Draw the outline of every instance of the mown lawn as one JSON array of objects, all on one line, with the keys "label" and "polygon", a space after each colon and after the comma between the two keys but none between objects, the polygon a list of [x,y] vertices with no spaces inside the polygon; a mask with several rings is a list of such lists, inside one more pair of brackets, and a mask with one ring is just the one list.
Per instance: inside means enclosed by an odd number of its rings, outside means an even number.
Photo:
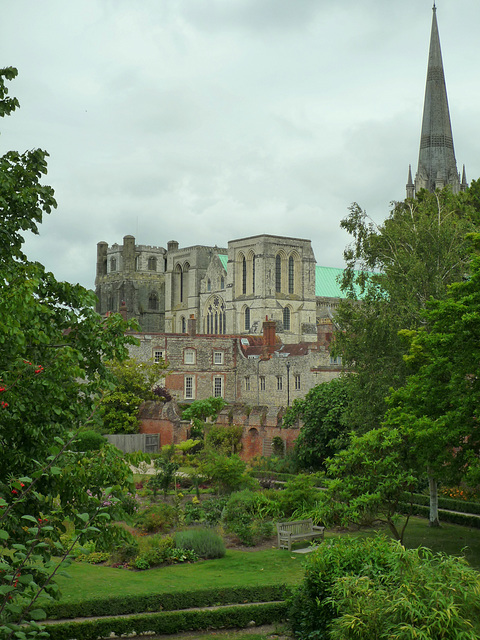
[{"label": "mown lawn", "polygon": [[[299,582],[303,573],[302,567],[305,556],[291,553],[284,550],[273,549],[265,551],[249,552],[229,550],[224,558],[191,564],[182,564],[143,571],[134,571],[74,562],[67,570],[68,576],[59,576],[58,581],[62,594],[62,601],[78,601],[110,595],[165,593],[194,590],[199,588],[243,586],[248,585],[295,584]],[[440,529],[430,528],[426,520],[421,518],[412,518],[407,528],[404,544],[410,548],[422,546],[454,555],[464,554],[470,565],[480,570],[480,530],[445,523]],[[375,535],[376,531],[365,530],[346,534],[326,532],[327,539],[340,535]]]},{"label": "mown lawn", "polygon": [[68,602],[133,593],[137,595],[146,594],[179,592],[211,587],[227,587],[259,585],[294,584],[301,580],[303,556],[275,549],[265,551],[247,552],[229,550],[224,558],[200,562],[193,564],[181,564],[143,571],[134,571],[74,562],[66,571],[68,576],[58,576],[58,583],[62,593],[62,601]]}]

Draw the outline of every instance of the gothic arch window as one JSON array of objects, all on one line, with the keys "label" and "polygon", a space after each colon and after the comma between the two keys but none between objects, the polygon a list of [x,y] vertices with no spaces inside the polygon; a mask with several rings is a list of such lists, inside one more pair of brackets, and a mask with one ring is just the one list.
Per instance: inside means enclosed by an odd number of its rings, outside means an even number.
[{"label": "gothic arch window", "polygon": [[285,331],[289,331],[291,328],[291,314],[290,309],[288,306],[283,308],[283,327]]},{"label": "gothic arch window", "polygon": [[113,258],[113,256],[110,260],[110,270],[111,272],[115,272],[117,269],[117,263],[116,258]]},{"label": "gothic arch window", "polygon": [[148,309],[151,310],[158,310],[158,298],[156,293],[152,292],[149,296],[148,303]]},{"label": "gothic arch window", "polygon": [[279,293],[281,292],[282,284],[282,259],[280,254],[277,254],[275,260],[275,290],[278,294]]},{"label": "gothic arch window", "polygon": [[224,276],[221,276],[220,283],[220,288],[221,290],[225,289],[225,281]]},{"label": "gothic arch window", "polygon": [[224,300],[219,296],[214,295],[207,303],[205,310],[206,326],[206,333],[210,335],[221,334],[226,334],[226,306]]},{"label": "gothic arch window", "polygon": [[242,294],[246,295],[247,289],[247,262],[245,256],[243,256],[242,263]]},{"label": "gothic arch window", "polygon": [[252,258],[252,293],[255,294],[255,276],[256,276],[255,272],[256,266],[255,259],[255,255],[253,255]]},{"label": "gothic arch window", "polygon": [[156,257],[149,257],[148,260],[148,270],[151,271],[156,271],[157,269],[157,261]]},{"label": "gothic arch window", "polygon": [[182,316],[180,320],[180,323],[181,333],[186,333],[186,321],[184,316]]},{"label": "gothic arch window", "polygon": [[107,311],[113,311],[114,309],[114,299],[112,295],[109,295],[107,299]]},{"label": "gothic arch window", "polygon": [[183,271],[181,265],[177,264],[175,268],[174,287],[175,285],[175,299],[176,303],[183,301]]},{"label": "gothic arch window", "polygon": [[295,289],[295,261],[293,256],[291,255],[288,260],[288,292],[289,294],[293,294]]},{"label": "gothic arch window", "polygon": [[182,275],[183,275],[182,280],[182,287],[181,292],[182,296],[181,301],[182,302],[186,301],[188,297],[188,274],[190,267],[189,262],[185,263],[185,264],[183,268]]},{"label": "gothic arch window", "polygon": [[244,330],[246,331],[250,331],[250,325],[251,319],[250,308],[246,307],[244,311]]}]

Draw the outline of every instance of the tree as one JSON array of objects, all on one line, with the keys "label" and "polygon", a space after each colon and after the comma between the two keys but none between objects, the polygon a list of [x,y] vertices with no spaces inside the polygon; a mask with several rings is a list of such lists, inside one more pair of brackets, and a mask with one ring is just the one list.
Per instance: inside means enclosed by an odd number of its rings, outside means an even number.
[{"label": "tree", "polygon": [[[432,300],[427,306],[425,313],[426,326],[417,331],[405,332],[410,341],[410,350],[406,362],[414,371],[403,386],[392,393],[389,399],[390,407],[385,416],[385,426],[400,430],[408,444],[410,463],[428,474],[430,487],[430,524],[436,527],[439,523],[438,516],[437,481],[444,480],[452,482],[457,481],[471,470],[476,472],[479,466],[480,432],[478,421],[478,408],[480,404],[480,381],[478,377],[480,362],[480,257],[478,253],[471,262],[469,276],[462,282],[452,284],[445,300]],[[480,233],[470,237],[476,249],[480,249]]]},{"label": "tree", "polygon": [[295,442],[294,454],[299,467],[305,469],[320,470],[325,468],[325,460],[347,446],[349,441],[348,430],[344,416],[348,401],[348,390],[345,378],[339,378],[329,382],[318,385],[310,390],[303,399],[298,399],[288,408],[283,421],[285,427],[293,426],[298,420],[302,421],[303,425]]},{"label": "tree", "polygon": [[386,523],[395,539],[402,541],[409,517],[407,516],[402,528],[398,529],[395,517],[399,512],[401,503],[406,501],[406,496],[413,491],[417,481],[404,459],[405,442],[403,436],[398,430],[382,427],[360,435],[352,434],[350,446],[327,461],[327,474],[330,478],[326,483],[326,490],[321,496],[321,510],[327,520],[346,526],[352,523],[359,524],[371,523],[376,520]]},{"label": "tree", "polygon": [[390,387],[398,388],[405,382],[408,372],[403,357],[409,348],[398,332],[403,329],[416,329],[426,322],[421,313],[430,297],[440,300],[445,298],[448,285],[462,279],[467,270],[469,259],[467,235],[474,230],[478,220],[478,212],[466,194],[453,195],[449,189],[434,193],[423,192],[418,199],[395,203],[385,223],[376,226],[356,203],[351,206],[349,215],[340,225],[353,236],[353,243],[343,252],[347,264],[341,285],[350,299],[341,305],[335,319],[341,330],[336,333],[335,352],[341,355],[346,370],[354,373],[349,379],[351,401],[348,408],[348,416],[351,426],[364,431],[379,426],[386,409],[385,398]]},{"label": "tree", "polygon": [[102,432],[111,434],[120,433],[137,433],[139,426],[139,407],[145,401],[154,400],[158,397],[165,397],[157,394],[155,386],[167,365],[153,362],[139,362],[132,358],[121,361],[109,361],[107,365],[113,376],[113,383],[103,393],[99,406],[99,416],[102,421]]},{"label": "tree", "polygon": [[[0,158],[0,211],[2,218],[0,233],[0,417],[0,449],[5,452],[0,470],[0,638],[34,637],[39,631],[36,621],[45,615],[35,604],[42,590],[53,594],[56,568],[49,568],[52,543],[56,554],[69,554],[59,541],[66,519],[70,519],[77,537],[91,535],[94,520],[96,536],[109,516],[109,508],[95,490],[88,498],[81,477],[82,464],[72,465],[67,483],[65,471],[69,463],[66,453],[78,427],[90,421],[99,394],[110,375],[103,358],[124,358],[133,339],[125,336],[125,331],[134,328],[117,314],[103,320],[94,312],[95,296],[79,285],[59,282],[39,263],[29,261],[22,250],[24,231],[38,233],[38,224],[56,205],[52,188],[40,182],[46,171],[46,152],[38,149],[21,154],[12,150]],[[103,478],[102,483],[113,482],[102,487],[103,496],[111,496],[111,503],[121,496],[131,475],[125,462],[121,461],[117,472]],[[16,98],[9,98],[5,80],[12,80],[18,74],[14,68],[0,69],[0,116],[8,115],[19,106]],[[74,501],[66,499],[66,488],[75,493]],[[20,628],[19,623],[32,620],[29,626]],[[101,455],[109,457],[111,450],[106,448]]]},{"label": "tree", "polygon": [[215,422],[220,412],[227,405],[226,401],[220,397],[210,397],[203,400],[195,400],[182,414],[182,419],[186,420],[190,420],[193,426],[191,430],[191,438],[197,438],[203,435],[205,425],[207,420]]}]

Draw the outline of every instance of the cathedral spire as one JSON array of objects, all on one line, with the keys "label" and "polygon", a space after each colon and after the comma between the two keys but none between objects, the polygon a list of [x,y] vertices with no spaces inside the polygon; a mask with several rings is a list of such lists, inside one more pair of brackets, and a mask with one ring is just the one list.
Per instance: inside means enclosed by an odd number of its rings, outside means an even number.
[{"label": "cathedral spire", "polygon": [[[456,164],[445,80],[436,14],[436,6],[434,1],[429,54],[419,155],[417,172],[415,178],[415,193],[423,188],[430,191],[450,185],[454,194],[460,190],[460,180]],[[407,197],[411,191],[407,184]]]}]

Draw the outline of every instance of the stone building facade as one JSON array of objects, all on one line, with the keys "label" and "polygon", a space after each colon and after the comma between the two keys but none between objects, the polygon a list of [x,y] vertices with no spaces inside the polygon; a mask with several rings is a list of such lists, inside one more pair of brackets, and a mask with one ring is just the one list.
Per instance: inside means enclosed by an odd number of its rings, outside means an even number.
[{"label": "stone building facade", "polygon": [[102,314],[124,310],[128,318],[136,318],[144,332],[163,332],[175,334],[187,334],[187,322],[192,316],[197,322],[198,332],[207,335],[259,335],[265,318],[275,321],[277,334],[285,343],[316,342],[317,323],[319,318],[330,317],[342,294],[336,278],[342,270],[317,266],[310,240],[264,234],[230,241],[227,248],[202,246],[180,248],[176,241],[168,241],[167,248],[136,245],[134,236],[125,236],[122,245],[115,244],[110,247],[104,241],[97,244],[97,260],[96,291],[98,299],[97,311]]}]

